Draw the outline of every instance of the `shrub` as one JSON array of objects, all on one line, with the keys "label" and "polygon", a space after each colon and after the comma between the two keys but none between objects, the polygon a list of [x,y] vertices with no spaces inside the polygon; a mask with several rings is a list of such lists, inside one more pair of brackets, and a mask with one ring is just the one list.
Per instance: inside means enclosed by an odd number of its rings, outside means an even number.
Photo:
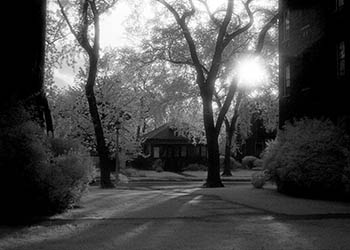
[{"label": "shrub", "polygon": [[258,158],[253,162],[254,169],[256,169],[261,170],[263,167],[263,160]]},{"label": "shrub", "polygon": [[135,158],[130,161],[132,167],[136,169],[145,170],[152,170],[152,161],[153,161],[151,157],[144,156],[140,154]]},{"label": "shrub", "polygon": [[341,199],[349,196],[350,177],[349,166],[350,159],[349,146],[349,137],[329,120],[305,119],[286,124],[283,130],[279,131],[277,139],[269,143],[263,155],[263,167],[268,170],[271,179],[275,181],[280,192],[301,196],[332,199],[332,198]]},{"label": "shrub", "polygon": [[261,188],[265,185],[266,181],[266,177],[264,173],[265,172],[255,172],[257,173],[253,173],[252,176],[251,181],[252,185],[256,188]]},{"label": "shrub", "polygon": [[[1,178],[0,185],[1,206],[0,217],[10,221],[18,220],[18,221],[35,216],[41,216],[48,215],[63,211],[77,202],[86,188],[92,173],[92,163],[83,148],[73,148],[61,147],[68,149],[62,151],[56,150],[53,141],[57,142],[59,139],[52,140],[46,137],[42,128],[36,123],[30,120],[24,109],[17,108],[4,114],[7,120],[1,120],[0,139],[0,174]],[[74,142],[61,141],[64,144],[70,145]]]},{"label": "shrub", "polygon": [[51,150],[55,157],[60,155],[64,155],[67,154],[72,151],[79,151],[83,150],[82,146],[81,145],[78,141],[71,139],[55,138],[51,138],[49,139]]},{"label": "shrub", "polygon": [[[233,170],[237,169],[242,168],[242,164],[238,161],[232,157],[230,157],[230,169]],[[224,168],[224,161],[225,157],[226,156],[220,155],[220,169],[223,170]]]},{"label": "shrub", "polygon": [[135,169],[131,168],[125,168],[127,169],[122,169],[121,172],[122,173],[126,176],[129,177],[144,177],[146,176]]},{"label": "shrub", "polygon": [[155,170],[157,172],[163,172],[164,166],[164,162],[160,159],[156,159],[153,163],[152,167],[154,171]]},{"label": "shrub", "polygon": [[258,158],[254,156],[245,156],[244,158],[243,156],[242,163],[242,167],[247,169],[251,169],[255,167],[254,163]]},{"label": "shrub", "polygon": [[42,180],[44,183],[44,189],[47,193],[49,209],[47,210],[51,213],[60,212],[78,203],[81,197],[88,188],[88,184],[92,181],[94,168],[93,163],[89,156],[82,151],[68,151],[67,153],[58,156],[52,159],[51,163],[47,168],[43,170],[42,176]]},{"label": "shrub", "polygon": [[183,171],[205,171],[207,170],[207,166],[204,165],[199,163],[191,163],[187,165],[183,168]]}]

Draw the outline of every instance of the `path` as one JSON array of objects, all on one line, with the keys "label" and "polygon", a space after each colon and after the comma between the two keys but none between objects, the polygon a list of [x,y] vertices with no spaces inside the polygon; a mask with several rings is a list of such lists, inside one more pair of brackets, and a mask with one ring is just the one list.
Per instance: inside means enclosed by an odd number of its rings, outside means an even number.
[{"label": "path", "polygon": [[178,183],[169,185],[164,183],[140,183],[126,187],[120,187],[116,190],[101,190],[93,187],[90,194],[84,198],[81,208],[72,210],[62,215],[56,216],[42,224],[22,229],[7,235],[0,235],[0,249],[33,250],[43,249],[48,250],[92,250],[125,249],[130,250],[161,249],[221,250],[290,249],[326,250],[349,249],[350,243],[350,219],[345,218],[329,219],[281,216],[233,202],[224,200],[213,194],[210,189],[200,189],[197,183]]}]

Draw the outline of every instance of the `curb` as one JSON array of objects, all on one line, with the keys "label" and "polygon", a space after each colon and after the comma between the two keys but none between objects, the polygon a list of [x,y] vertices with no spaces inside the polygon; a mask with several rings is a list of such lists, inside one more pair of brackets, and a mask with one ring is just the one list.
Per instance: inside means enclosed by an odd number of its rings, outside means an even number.
[{"label": "curb", "polygon": [[[185,182],[203,182],[207,179],[189,178],[174,178],[164,179],[146,178],[128,178],[129,182]],[[236,179],[221,179],[222,182],[249,182],[252,180],[243,178],[238,178]]]}]

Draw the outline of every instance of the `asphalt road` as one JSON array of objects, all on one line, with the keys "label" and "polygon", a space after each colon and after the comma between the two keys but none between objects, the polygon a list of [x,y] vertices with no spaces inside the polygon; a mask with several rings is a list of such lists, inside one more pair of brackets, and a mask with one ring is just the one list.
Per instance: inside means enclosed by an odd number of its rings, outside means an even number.
[{"label": "asphalt road", "polygon": [[[103,190],[95,188],[82,200],[81,207],[51,218],[50,220],[29,227],[11,228],[0,227],[0,249],[35,250],[108,250],[142,250],[146,249],[153,250],[183,249],[200,250],[272,250],[276,249],[337,250],[345,250],[350,249],[350,218],[318,218],[303,216],[280,216],[250,207],[223,200],[214,195],[206,195],[200,187],[200,183],[163,183],[134,183],[119,187],[115,190]],[[228,185],[238,185],[233,183]]]}]

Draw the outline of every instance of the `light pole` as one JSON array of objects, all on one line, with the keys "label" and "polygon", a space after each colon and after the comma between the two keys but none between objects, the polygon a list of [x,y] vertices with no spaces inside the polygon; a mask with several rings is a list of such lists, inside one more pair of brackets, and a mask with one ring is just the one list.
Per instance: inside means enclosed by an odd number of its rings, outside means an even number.
[{"label": "light pole", "polygon": [[120,167],[119,150],[119,129],[121,128],[121,124],[119,120],[117,120],[115,124],[116,132],[116,144],[115,159],[116,169],[115,173],[116,178],[116,182],[119,182],[119,173]]}]

